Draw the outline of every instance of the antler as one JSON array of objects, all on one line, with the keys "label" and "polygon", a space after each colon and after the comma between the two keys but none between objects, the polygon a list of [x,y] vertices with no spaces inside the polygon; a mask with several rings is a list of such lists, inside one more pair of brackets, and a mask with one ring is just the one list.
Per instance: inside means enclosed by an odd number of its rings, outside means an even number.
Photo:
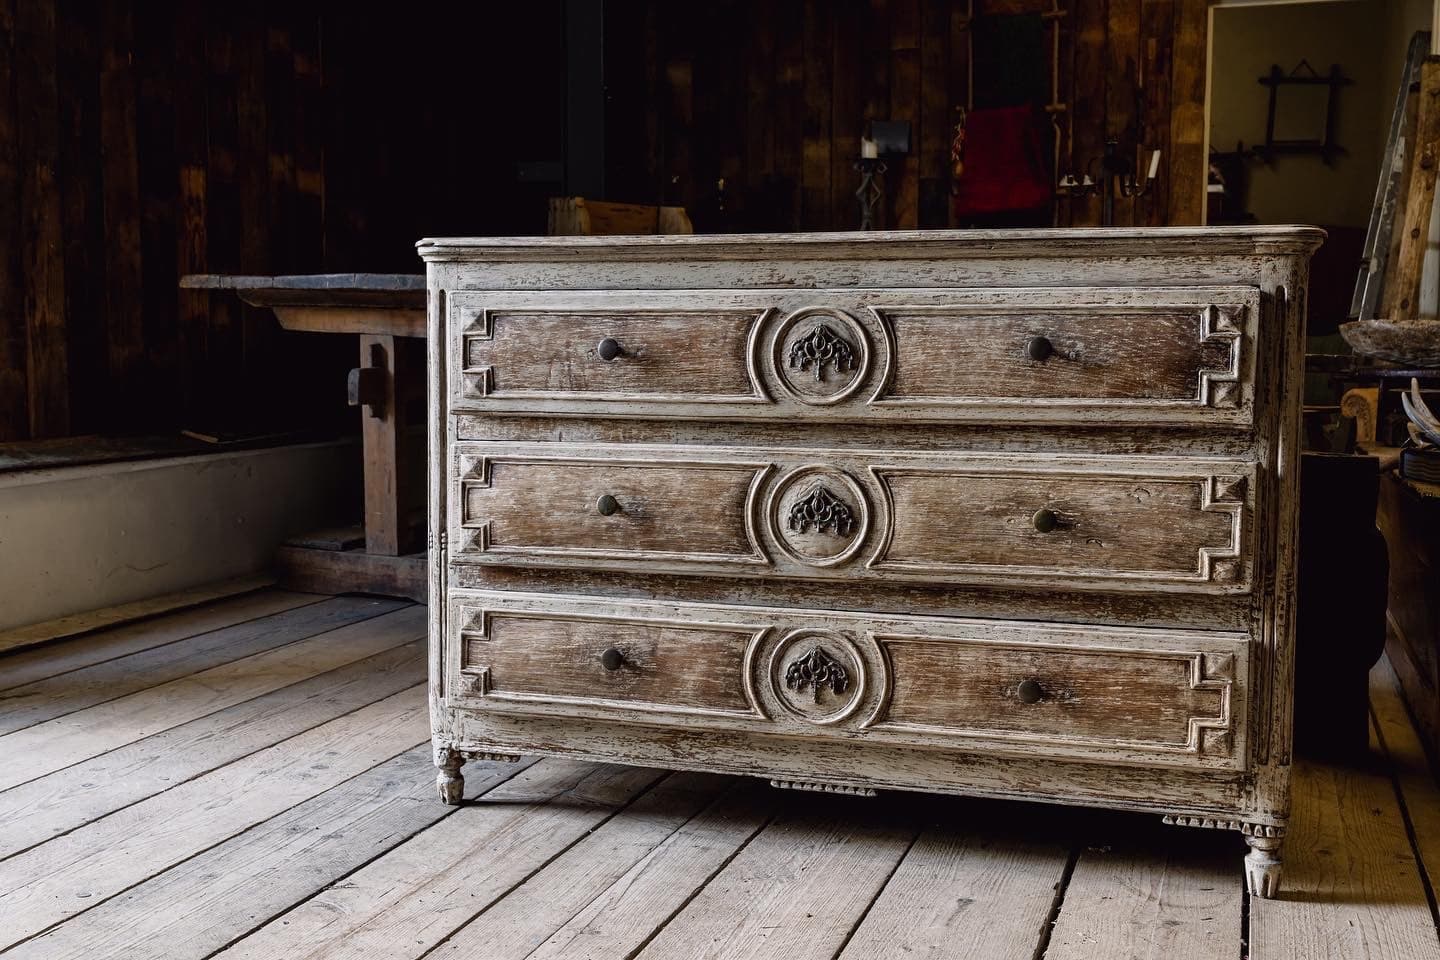
[{"label": "antler", "polygon": [[1402,406],[1411,422],[1408,426],[1411,437],[1419,444],[1440,446],[1440,421],[1425,403],[1421,395],[1417,378],[1412,378],[1409,392],[1401,394]]}]

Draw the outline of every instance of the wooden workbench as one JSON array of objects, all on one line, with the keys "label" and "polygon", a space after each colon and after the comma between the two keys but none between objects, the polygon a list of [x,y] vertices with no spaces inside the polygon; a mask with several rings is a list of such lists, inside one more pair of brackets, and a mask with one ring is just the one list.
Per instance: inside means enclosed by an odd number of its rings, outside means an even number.
[{"label": "wooden workbench", "polygon": [[347,388],[351,404],[363,408],[364,527],[317,531],[284,544],[277,555],[277,572],[284,587],[317,592],[361,592],[408,597],[424,603],[426,596],[424,543],[424,448],[426,295],[423,275],[330,274],[295,276],[245,276],[189,275],[180,280],[183,288],[233,291],[243,302],[271,310],[284,330],[359,335],[360,364],[350,372]]}]

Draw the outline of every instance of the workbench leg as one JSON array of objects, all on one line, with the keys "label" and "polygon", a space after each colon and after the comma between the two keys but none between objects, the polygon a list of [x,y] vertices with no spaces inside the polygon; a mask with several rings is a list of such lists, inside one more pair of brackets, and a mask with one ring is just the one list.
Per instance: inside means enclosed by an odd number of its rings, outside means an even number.
[{"label": "workbench leg", "polygon": [[412,553],[419,549],[419,526],[411,522],[412,507],[423,488],[423,478],[418,476],[415,464],[423,464],[423,452],[414,448],[419,434],[415,424],[423,424],[423,394],[418,397],[414,385],[424,383],[424,355],[413,338],[399,338],[387,335],[360,335],[361,369],[378,371],[367,375],[372,388],[366,391],[362,422],[366,552],[391,556]]}]

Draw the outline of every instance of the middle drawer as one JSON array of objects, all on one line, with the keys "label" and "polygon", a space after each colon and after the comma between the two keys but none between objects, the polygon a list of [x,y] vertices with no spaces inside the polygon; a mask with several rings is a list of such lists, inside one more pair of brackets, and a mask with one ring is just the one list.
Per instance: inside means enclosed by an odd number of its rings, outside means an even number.
[{"label": "middle drawer", "polygon": [[1252,584],[1255,468],[1251,462],[1229,459],[1117,458],[897,452],[544,443],[457,443],[452,449],[449,543],[453,562],[656,573],[865,580],[1221,593],[1248,593]]}]

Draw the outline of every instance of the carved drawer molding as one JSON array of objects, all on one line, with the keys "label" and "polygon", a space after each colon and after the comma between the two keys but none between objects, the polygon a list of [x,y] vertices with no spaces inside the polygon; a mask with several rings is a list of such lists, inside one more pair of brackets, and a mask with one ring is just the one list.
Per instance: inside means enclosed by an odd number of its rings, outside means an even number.
[{"label": "carved drawer molding", "polygon": [[[451,606],[454,641],[447,649],[453,701],[469,709],[684,725],[700,724],[792,736],[832,736],[932,748],[1130,758],[1211,768],[1240,768],[1244,762],[1242,714],[1248,659],[1242,639],[1232,634],[1074,627],[1048,624],[958,621],[691,604],[670,604],[466,591]],[[1026,683],[1037,688],[1035,697],[1023,696]]]},{"label": "carved drawer molding", "polygon": [[1246,593],[1253,583],[1253,466],[1242,462],[1167,462],[1137,467],[1129,458],[1035,458],[833,450],[792,452],[783,449],[646,447],[638,445],[513,444],[494,442],[457,445],[451,555],[454,562],[690,574],[726,573],[763,577],[1014,584],[1063,581],[1067,587],[1226,593]]},{"label": "carved drawer molding", "polygon": [[585,416],[623,415],[668,418],[879,421],[1086,423],[1136,422],[1243,426],[1253,420],[1255,342],[1262,302],[1254,286],[1030,289],[1026,288],[878,290],[619,292],[452,292],[448,298],[451,335],[458,358],[451,383],[451,406],[457,410]]}]

